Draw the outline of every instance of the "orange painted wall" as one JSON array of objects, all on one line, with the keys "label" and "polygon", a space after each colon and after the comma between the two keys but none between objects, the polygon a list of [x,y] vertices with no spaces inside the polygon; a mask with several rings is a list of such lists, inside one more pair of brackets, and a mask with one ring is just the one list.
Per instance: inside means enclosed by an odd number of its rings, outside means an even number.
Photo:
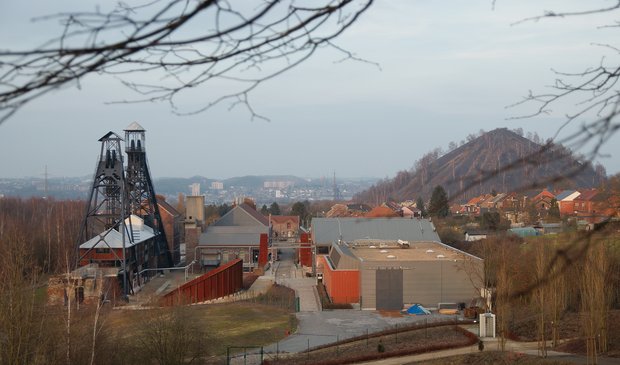
[{"label": "orange painted wall", "polygon": [[310,245],[310,243],[301,243],[300,247],[298,250],[298,258],[299,262],[302,266],[311,267],[312,265],[312,253]]},{"label": "orange painted wall", "polygon": [[[90,250],[84,249],[79,250],[81,258],[79,266],[84,266],[88,264],[92,261],[97,262],[105,261],[109,261],[112,266],[117,259],[117,257],[122,258],[122,249],[113,248],[115,249],[111,249],[106,253],[97,253],[95,248]],[[115,257],[114,251],[117,255]]]},{"label": "orange painted wall", "polygon": [[317,256],[317,263],[323,267],[323,282],[333,303],[359,303],[360,291],[360,274],[358,270],[333,270],[327,262],[324,256]]},{"label": "orange painted wall", "polygon": [[267,234],[263,233],[264,234],[260,234],[259,256],[258,261],[259,267],[263,267],[267,264],[268,260],[268,244],[269,240]]}]

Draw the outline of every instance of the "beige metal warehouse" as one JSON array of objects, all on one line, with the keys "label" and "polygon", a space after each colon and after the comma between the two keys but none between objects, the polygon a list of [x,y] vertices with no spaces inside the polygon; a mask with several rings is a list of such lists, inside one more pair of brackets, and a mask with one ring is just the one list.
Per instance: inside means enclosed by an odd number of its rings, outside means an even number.
[{"label": "beige metal warehouse", "polygon": [[458,303],[462,302],[469,303],[471,299],[479,296],[482,280],[483,261],[476,257],[469,255],[438,242],[420,242],[410,243],[406,249],[395,241],[381,241],[373,242],[367,240],[363,242],[357,241],[347,244],[339,244],[359,260],[361,308],[366,309],[402,309],[404,305],[418,303],[431,308],[443,302]]},{"label": "beige metal warehouse", "polygon": [[357,240],[352,242],[334,243],[327,259],[337,275],[338,271],[355,269],[360,271],[359,283],[350,283],[346,285],[359,285],[360,301],[362,309],[382,309],[391,310],[402,309],[405,305],[418,303],[430,308],[437,307],[439,303],[468,303],[479,295],[482,284],[483,260],[438,242],[409,242],[405,246],[397,241],[379,240]]},{"label": "beige metal warehouse", "polygon": [[[468,303],[474,298],[479,297],[483,279],[483,260],[441,243],[432,223],[425,219],[344,219],[323,219],[313,223],[314,236],[320,242],[332,239],[329,255],[325,256],[325,277],[329,276],[330,280],[325,283],[330,296],[338,298],[341,290],[355,286],[358,298],[353,298],[348,302],[359,303],[363,309],[402,309],[405,305],[418,303],[431,308],[437,307],[439,303]],[[358,270],[360,275],[351,275],[351,270]]]}]

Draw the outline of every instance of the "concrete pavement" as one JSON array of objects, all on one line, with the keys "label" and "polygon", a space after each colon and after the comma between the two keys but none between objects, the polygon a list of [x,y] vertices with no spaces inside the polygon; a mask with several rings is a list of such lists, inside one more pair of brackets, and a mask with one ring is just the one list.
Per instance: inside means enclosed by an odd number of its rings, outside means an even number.
[{"label": "concrete pavement", "polygon": [[316,279],[313,277],[305,277],[305,273],[302,268],[297,266],[293,263],[294,249],[282,249],[280,256],[280,261],[277,261],[271,269],[271,273],[275,278],[275,282],[295,290],[297,296],[300,300],[300,312],[316,312],[321,310],[320,302],[316,288]]},{"label": "concrete pavement", "polygon": [[275,352],[276,348],[281,352],[301,352],[313,347],[329,344],[349,338],[370,334],[399,326],[403,327],[417,323],[430,323],[449,320],[455,317],[436,314],[425,316],[384,317],[379,312],[373,311],[347,310],[334,310],[332,311],[310,312],[301,312],[296,314],[299,322],[297,332],[275,344],[265,347],[268,352]]}]

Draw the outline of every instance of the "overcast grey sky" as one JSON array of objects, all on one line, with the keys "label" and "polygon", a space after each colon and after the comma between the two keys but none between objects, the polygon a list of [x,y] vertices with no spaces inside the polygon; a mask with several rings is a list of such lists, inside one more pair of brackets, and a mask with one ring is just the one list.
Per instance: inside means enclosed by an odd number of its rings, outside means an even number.
[{"label": "overcast grey sky", "polygon": [[[98,139],[110,130],[119,133],[134,120],[147,129],[147,154],[153,175],[157,177],[201,175],[214,178],[264,174],[292,174],[304,177],[330,176],[334,170],[339,177],[386,177],[408,168],[426,152],[465,139],[468,134],[500,127],[518,128],[537,133],[544,138],[552,137],[574,105],[568,103],[557,104],[552,115],[531,119],[511,120],[507,118],[533,112],[535,105],[506,109],[532,89],[542,91],[555,80],[551,68],[571,72],[595,65],[610,51],[591,43],[605,43],[617,46],[617,28],[599,28],[612,23],[616,14],[546,20],[510,25],[518,20],[550,10],[573,10],[596,2],[498,0],[493,11],[491,0],[424,1],[420,0],[380,0],[335,43],[380,66],[353,61],[337,62],[342,56],[328,49],[299,67],[261,85],[251,96],[252,107],[271,121],[252,120],[244,109],[229,110],[225,104],[198,115],[182,117],[172,114],[167,104],[110,105],[105,103],[132,96],[115,78],[92,75],[83,80],[80,89],[73,87],[64,88],[33,102],[0,126],[0,177],[41,176],[47,164],[51,176],[80,176],[92,174],[99,149]],[[0,3],[1,48],[23,48],[37,44],[62,30],[49,24],[28,22],[32,17],[90,6],[79,0],[40,2],[5,0]],[[599,159],[610,174],[620,172],[620,138],[617,134],[602,150],[608,157]],[[199,106],[203,100],[199,93],[218,92],[213,89],[198,91],[181,102],[186,106]],[[577,122],[562,133],[569,133],[581,125]],[[611,1],[599,1],[604,7]]]}]

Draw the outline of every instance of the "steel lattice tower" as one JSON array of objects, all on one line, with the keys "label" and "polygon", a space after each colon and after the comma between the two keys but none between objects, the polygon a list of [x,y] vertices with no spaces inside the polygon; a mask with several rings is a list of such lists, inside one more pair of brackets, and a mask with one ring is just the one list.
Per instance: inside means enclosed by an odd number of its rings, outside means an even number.
[{"label": "steel lattice tower", "polygon": [[100,139],[101,145],[100,157],[97,162],[91,191],[89,197],[87,209],[78,242],[81,243],[110,228],[116,227],[127,214],[123,210],[124,179],[123,164],[121,145],[122,138],[113,132],[109,132]]},{"label": "steel lattice tower", "polygon": [[334,171],[333,180],[333,200],[335,201],[339,201],[343,200],[342,195],[336,181],[336,175]]},{"label": "steel lattice tower", "polygon": [[126,188],[128,197],[127,204],[130,214],[134,214],[144,219],[145,224],[152,227],[156,236],[154,250],[157,261],[157,267],[173,267],[172,253],[169,250],[164,228],[156,198],[156,196],[149,169],[145,149],[145,129],[137,123],[134,122],[125,129],[125,151],[127,155]]}]

